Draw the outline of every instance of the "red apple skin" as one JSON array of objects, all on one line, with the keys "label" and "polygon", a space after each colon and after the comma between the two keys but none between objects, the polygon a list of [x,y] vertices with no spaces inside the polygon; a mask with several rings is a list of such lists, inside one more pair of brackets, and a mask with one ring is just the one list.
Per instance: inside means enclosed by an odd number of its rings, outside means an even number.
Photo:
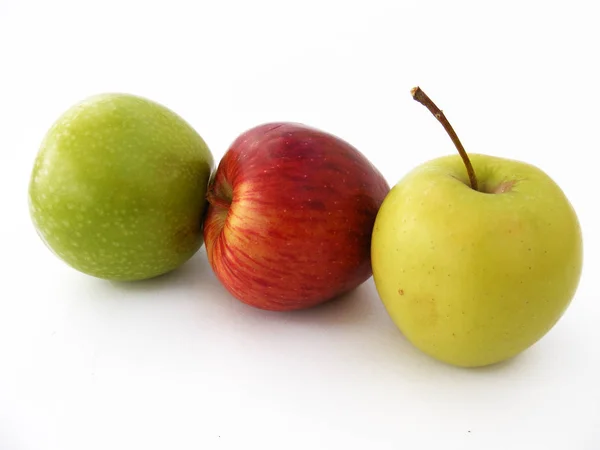
[{"label": "red apple skin", "polygon": [[247,304],[264,310],[281,311],[304,309],[326,302],[356,288],[371,276],[370,243],[376,215],[390,187],[378,169],[357,149],[335,136],[303,124],[280,122],[260,125],[246,131],[234,141],[221,160],[209,183],[208,195],[209,205],[204,219],[203,230],[208,259],[217,278],[234,297]]}]

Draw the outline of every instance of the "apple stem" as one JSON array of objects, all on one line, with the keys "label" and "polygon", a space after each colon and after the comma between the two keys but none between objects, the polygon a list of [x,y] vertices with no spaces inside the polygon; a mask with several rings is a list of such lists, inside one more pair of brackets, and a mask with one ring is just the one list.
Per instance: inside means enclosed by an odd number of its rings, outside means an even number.
[{"label": "apple stem", "polygon": [[465,150],[453,128],[443,113],[427,95],[422,91],[420,87],[414,87],[411,92],[413,99],[424,105],[439,121],[447,132],[458,151],[463,161],[466,168],[472,189],[478,190],[478,183],[474,169],[470,160]]}]

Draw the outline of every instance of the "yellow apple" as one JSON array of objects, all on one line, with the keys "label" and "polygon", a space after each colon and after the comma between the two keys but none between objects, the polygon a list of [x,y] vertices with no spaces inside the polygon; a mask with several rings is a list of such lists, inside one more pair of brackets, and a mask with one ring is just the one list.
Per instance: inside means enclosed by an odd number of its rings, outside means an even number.
[{"label": "yellow apple", "polygon": [[412,94],[433,112],[453,138],[460,154],[441,157],[418,166],[395,185],[385,199],[376,218],[372,239],[372,269],[377,291],[391,318],[410,342],[427,354],[449,364],[466,367],[489,365],[514,357],[542,338],[558,321],[570,303],[578,287],[583,261],[582,234],[576,213],[565,194],[550,176],[535,166],[519,161],[479,154],[467,156],[444,116],[420,89]]}]

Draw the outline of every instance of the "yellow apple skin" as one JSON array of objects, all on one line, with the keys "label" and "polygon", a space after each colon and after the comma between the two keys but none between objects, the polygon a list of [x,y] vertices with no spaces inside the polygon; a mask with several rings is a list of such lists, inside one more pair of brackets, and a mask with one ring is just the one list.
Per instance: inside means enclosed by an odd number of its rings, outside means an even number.
[{"label": "yellow apple skin", "polygon": [[384,200],[376,218],[371,244],[373,275],[376,289],[392,320],[411,343],[433,358],[455,366],[470,367],[490,365],[512,358],[538,341],[556,324],[571,302],[579,283],[583,261],[582,233],[576,213],[560,187],[542,170],[526,163],[474,153],[470,158],[479,181],[479,192],[471,189],[464,164],[458,155],[441,157],[418,166],[395,185]]}]

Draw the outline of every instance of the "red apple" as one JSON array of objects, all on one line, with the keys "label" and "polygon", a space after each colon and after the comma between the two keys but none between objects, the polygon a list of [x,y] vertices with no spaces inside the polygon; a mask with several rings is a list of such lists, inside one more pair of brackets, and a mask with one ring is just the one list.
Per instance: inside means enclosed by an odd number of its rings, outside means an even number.
[{"label": "red apple", "polygon": [[221,160],[209,183],[208,196],[209,205],[204,222],[204,236],[208,259],[216,276],[229,292],[240,301],[261,309],[280,311],[308,308],[332,299],[357,287],[371,276],[370,245],[374,222],[379,208],[390,189],[384,177],[364,155],[348,143],[333,135],[302,124],[281,122],[264,124],[247,130],[234,141]]}]

